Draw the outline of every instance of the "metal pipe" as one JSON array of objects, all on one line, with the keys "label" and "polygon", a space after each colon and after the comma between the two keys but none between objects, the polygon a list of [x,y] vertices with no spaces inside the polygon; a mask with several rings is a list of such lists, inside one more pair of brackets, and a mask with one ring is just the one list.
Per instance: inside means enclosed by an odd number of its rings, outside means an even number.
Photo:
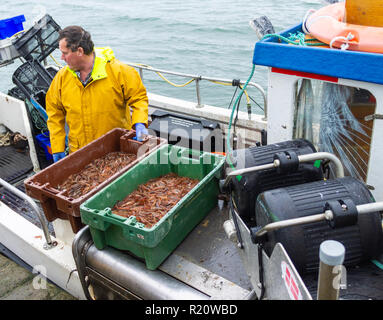
[{"label": "metal pipe", "polygon": [[49,249],[53,247],[55,244],[52,240],[48,230],[48,227],[43,215],[42,214],[39,207],[37,205],[34,201],[34,200],[12,185],[0,178],[0,184],[28,203],[36,213],[42,227],[43,232],[46,240],[46,245],[44,245],[44,249]]},{"label": "metal pipe", "polygon": [[279,162],[280,161],[276,160],[272,163],[266,164],[252,167],[248,168],[235,170],[228,173],[224,183],[223,188],[225,188],[233,177],[235,176],[239,176],[250,172],[253,172],[265,170],[276,168],[278,165],[279,167]]},{"label": "metal pipe", "polygon": [[170,71],[162,69],[154,68],[147,65],[136,64],[132,63],[126,63],[126,62],[124,63],[133,67],[140,68],[154,72],[156,72],[168,74],[185,77],[192,78],[197,78],[200,76],[191,74],[176,72],[174,71]]},{"label": "metal pipe", "polygon": [[359,214],[368,213],[379,211],[383,211],[383,202],[373,202],[375,203],[371,203],[359,205],[356,206]]},{"label": "metal pipe", "polygon": [[[219,78],[204,76],[189,74],[166,70],[150,67],[150,66],[131,63],[125,63],[127,62],[124,63],[133,67],[138,68],[142,73],[142,70],[146,70],[154,72],[163,73],[182,77],[203,80],[219,82],[230,84],[232,84],[233,80],[227,79]],[[249,82],[248,85],[249,86],[256,88],[261,94],[264,102],[264,110],[265,116],[263,119],[265,122],[267,119],[267,96],[263,88],[258,84],[253,82]],[[243,85],[247,82],[241,81],[240,80],[239,84]]]},{"label": "metal pipe", "polygon": [[[255,236],[261,236],[270,231],[276,230],[282,228],[290,226],[303,224],[306,223],[318,222],[323,220],[327,220],[331,221],[333,218],[333,213],[331,210],[327,210],[323,213],[310,216],[296,218],[275,222],[266,225],[256,232]],[[358,214],[365,214],[383,210],[383,202],[376,202],[374,203],[370,203],[366,204],[358,205],[356,207]]]},{"label": "metal pipe", "polygon": [[101,274],[108,275],[109,278],[137,296],[145,300],[205,300],[211,297],[193,288],[182,282],[159,270],[151,270],[147,269],[144,263],[118,250],[108,247],[102,250],[98,250],[94,245],[91,245],[86,254],[86,264],[93,269]]},{"label": "metal pipe", "polygon": [[227,177],[231,177],[239,175],[242,175],[247,173],[259,171],[271,169],[275,168],[279,166],[279,162],[280,161],[276,160],[272,163],[266,164],[252,167],[243,169],[240,169],[230,172]]},{"label": "metal pipe", "polygon": [[203,107],[202,103],[201,103],[200,86],[199,84],[200,80],[200,76],[199,78],[195,78],[196,87],[197,103],[197,107],[199,108]]},{"label": "metal pipe", "polygon": [[[319,152],[315,153],[301,155],[298,156],[298,161],[301,163],[327,159],[332,161],[335,165],[336,173],[337,178],[344,177],[344,172],[343,167],[341,161],[337,157],[330,153],[324,152]],[[275,160],[271,163],[257,166],[241,169],[236,170],[229,173],[226,178],[223,187],[225,188],[233,176],[237,176],[252,172],[276,168],[280,166],[279,160]]]},{"label": "metal pipe", "polygon": [[292,226],[308,223],[318,222],[327,219],[327,214],[325,213],[320,213],[322,214],[318,214],[310,216],[302,217],[291,219],[275,222],[265,225],[263,228],[256,232],[256,237],[261,236],[270,231],[276,230],[282,228]]},{"label": "metal pipe", "polygon": [[308,162],[318,160],[322,160],[327,159],[333,162],[335,166],[336,174],[337,178],[340,178],[344,177],[344,173],[343,166],[340,160],[334,155],[330,153],[326,152],[316,152],[318,153],[307,154],[298,156],[299,161],[303,163],[304,162]]}]

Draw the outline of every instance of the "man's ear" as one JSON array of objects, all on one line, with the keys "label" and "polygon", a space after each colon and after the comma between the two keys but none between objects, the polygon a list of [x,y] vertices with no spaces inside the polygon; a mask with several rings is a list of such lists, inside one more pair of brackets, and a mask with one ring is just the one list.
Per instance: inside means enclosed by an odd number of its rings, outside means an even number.
[{"label": "man's ear", "polygon": [[78,54],[79,56],[83,56],[84,54],[84,49],[82,47],[78,47]]}]

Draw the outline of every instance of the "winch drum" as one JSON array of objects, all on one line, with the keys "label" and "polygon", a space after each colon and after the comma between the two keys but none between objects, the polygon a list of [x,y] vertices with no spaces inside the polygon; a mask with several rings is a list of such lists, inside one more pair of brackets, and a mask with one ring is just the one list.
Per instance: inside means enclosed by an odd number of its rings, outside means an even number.
[{"label": "winch drum", "polygon": [[[289,172],[280,172],[278,168],[250,173],[242,176],[240,180],[236,179],[232,179],[231,185],[232,197],[239,214],[246,224],[254,223],[255,202],[259,194],[265,191],[282,187],[315,181],[323,179],[322,168],[314,166],[314,162],[308,162],[306,163],[300,163],[297,169]],[[235,169],[247,168],[272,163],[276,154],[286,152],[292,152],[299,156],[300,155],[315,153],[316,150],[312,143],[304,139],[298,139],[294,140],[256,147],[256,146],[245,149],[234,150],[230,156],[234,162]]]},{"label": "winch drum", "polygon": [[[264,246],[266,253],[270,255],[276,243],[280,242],[285,248],[299,273],[308,273],[317,270],[319,265],[319,245],[326,240],[335,240],[340,242],[346,247],[344,266],[354,266],[368,259],[372,259],[380,254],[382,250],[383,238],[380,212],[371,213],[357,215],[357,224],[338,228],[332,228],[327,221],[323,221],[287,227],[268,232]],[[262,227],[270,223],[323,213],[327,201],[351,199],[356,206],[373,202],[375,202],[370,192],[362,182],[351,177],[345,177],[332,180],[314,182],[266,191],[257,198],[255,213],[258,227]]]}]

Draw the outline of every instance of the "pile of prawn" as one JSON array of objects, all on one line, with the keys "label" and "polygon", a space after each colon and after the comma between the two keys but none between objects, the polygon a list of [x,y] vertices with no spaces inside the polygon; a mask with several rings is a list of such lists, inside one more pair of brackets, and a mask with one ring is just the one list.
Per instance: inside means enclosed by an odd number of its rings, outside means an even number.
[{"label": "pile of prawn", "polygon": [[154,225],[192,189],[198,184],[199,180],[179,176],[174,173],[169,173],[169,174],[156,178],[150,180],[146,183],[138,186],[138,188],[122,200],[116,203],[112,209],[112,213],[126,217],[135,216],[137,221],[143,223],[146,228],[150,228]]},{"label": "pile of prawn", "polygon": [[94,160],[87,165],[79,172],[71,175],[61,184],[57,186],[57,189],[61,191],[65,189],[68,196],[75,199],[88,193],[120,170],[128,165],[137,158],[136,154],[121,152],[110,152],[104,156]]}]

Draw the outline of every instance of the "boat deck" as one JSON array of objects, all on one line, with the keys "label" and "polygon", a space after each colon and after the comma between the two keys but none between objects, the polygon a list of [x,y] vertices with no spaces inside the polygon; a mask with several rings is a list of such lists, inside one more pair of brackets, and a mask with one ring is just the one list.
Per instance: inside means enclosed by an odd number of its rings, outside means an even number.
[{"label": "boat deck", "polygon": [[[223,222],[228,218],[227,208],[223,206],[218,206],[198,225],[178,247],[175,255],[177,259],[188,260],[190,264],[203,268],[232,282],[247,291],[251,290],[249,279],[238,256],[238,249],[227,238],[222,229]],[[10,256],[0,244],[0,300],[70,300],[77,299],[50,282],[37,278],[37,273],[33,273],[30,266],[23,267],[23,262]],[[383,300],[383,270],[370,261],[365,264],[354,268],[347,268],[347,290],[341,290],[340,299],[349,299],[356,300],[360,299]],[[24,155],[10,147],[4,149],[0,148],[0,158],[4,160],[14,156],[11,160],[0,162],[0,177],[5,178],[20,190],[25,192],[23,181],[31,173],[31,165],[27,160],[23,159]],[[16,212],[40,228],[40,223],[28,204],[3,188],[0,188],[0,200]],[[172,265],[178,266],[178,262],[173,264],[174,260],[170,259],[160,267],[161,271],[168,273],[177,274],[181,281],[185,281],[190,278],[190,270],[185,267],[184,274],[177,270],[173,273]],[[315,299],[317,286],[317,274],[311,274],[302,278],[313,298]],[[15,160],[19,159],[20,165],[12,167],[8,165]],[[48,223],[49,231],[54,237],[52,223]],[[13,167],[15,171],[9,170]],[[181,279],[184,275],[185,279]]]}]

